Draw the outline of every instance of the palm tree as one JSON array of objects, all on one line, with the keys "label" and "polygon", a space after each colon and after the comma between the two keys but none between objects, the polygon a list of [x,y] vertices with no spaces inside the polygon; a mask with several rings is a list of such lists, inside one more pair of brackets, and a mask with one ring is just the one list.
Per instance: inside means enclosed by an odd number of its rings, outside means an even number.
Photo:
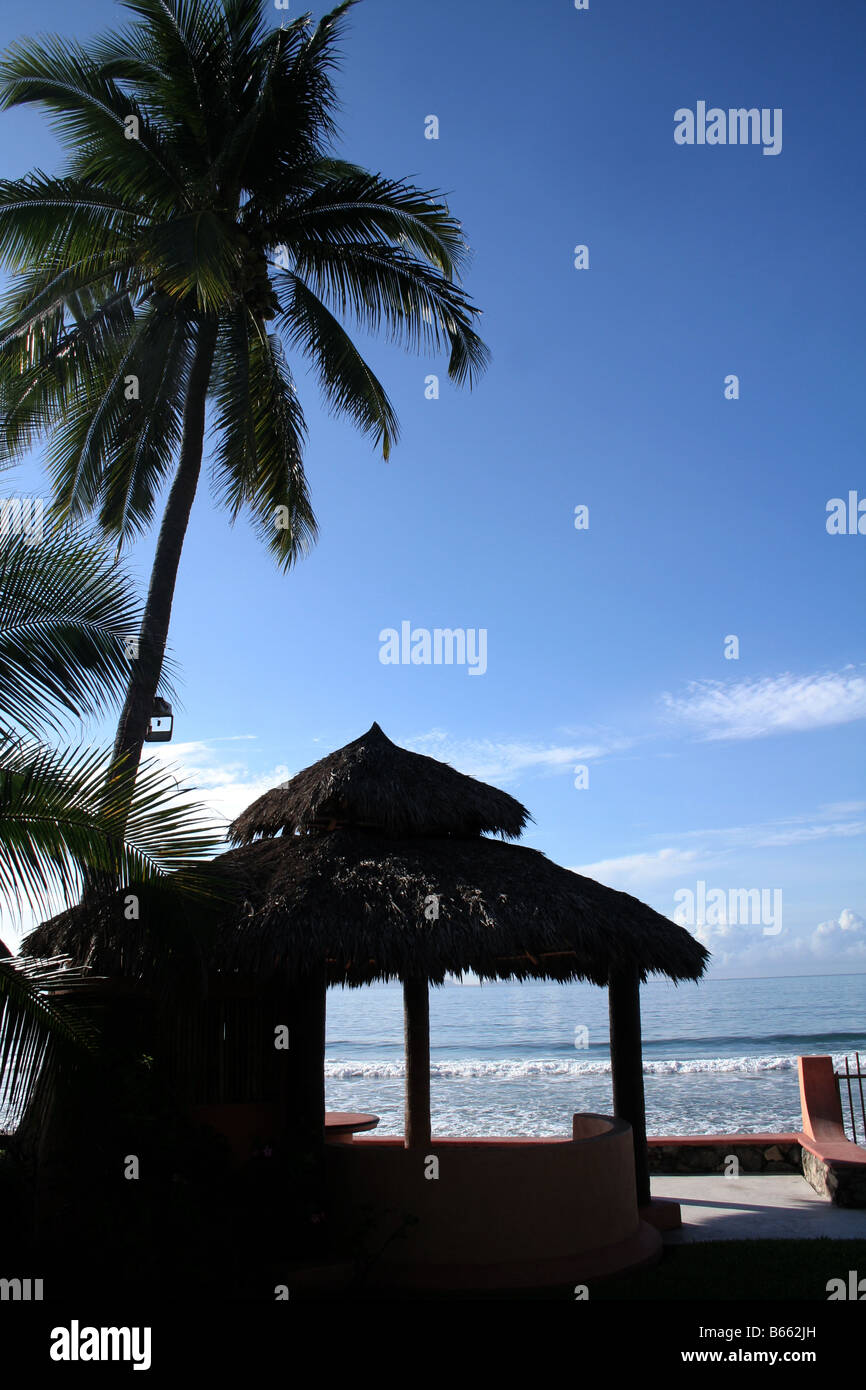
[{"label": "palm tree", "polygon": [[[58,533],[46,535],[37,545],[21,535],[0,541],[0,897],[12,917],[24,907],[44,916],[60,899],[75,901],[83,879],[100,876],[122,890],[175,886],[202,893],[194,863],[215,851],[223,836],[187,798],[169,771],[157,764],[142,764],[130,797],[127,779],[112,769],[111,751],[74,746],[54,747],[43,740],[63,728],[64,720],[101,714],[121,697],[127,678],[126,638],[141,619],[131,580],[100,542]],[[0,941],[0,1111],[19,1113],[28,1103],[40,1072],[47,1078],[43,1098],[52,1092],[55,1068],[86,1053],[94,1030],[87,1011],[76,1007],[77,986],[88,977],[65,961],[36,962],[13,958]],[[178,913],[168,913],[164,934],[178,931]]]},{"label": "palm tree", "polygon": [[188,799],[169,771],[156,761],[141,765],[129,803],[125,777],[112,770],[109,751],[81,746],[53,747],[45,739],[63,727],[64,715],[79,719],[105,712],[121,696],[128,677],[127,637],[141,619],[131,580],[98,542],[55,532],[33,546],[22,536],[0,542],[0,893],[11,911],[24,906],[44,915],[58,896],[75,900],[84,873],[109,875],[113,886],[162,882],[217,849],[224,836]]},{"label": "palm tree", "polygon": [[308,15],[273,30],[266,0],[122,0],[138,19],[127,30],[84,45],[59,37],[15,43],[0,64],[0,104],[46,107],[70,154],[65,172],[0,182],[0,251],[14,277],[0,311],[0,398],[6,459],[15,459],[47,431],[56,515],[66,521],[92,515],[119,549],[152,523],[161,487],[170,480],[141,631],[140,658],[133,668],[113,750],[129,770],[137,765],[163,662],[180,556],[202,465],[207,401],[215,434],[212,484],[233,519],[247,512],[279,565],[287,569],[307,552],[317,533],[302,463],[306,426],[288,360],[294,352],[312,364],[328,405],[373,439],[386,460],[399,432],[392,404],[340,320],[418,350],[449,351],[448,375],[469,386],[487,363],[487,350],[473,328],[479,314],[458,283],[467,252],[460,225],[439,196],[339,159],[334,153],[336,95],[331,79],[342,22],[356,0],[346,0],[314,26]]}]

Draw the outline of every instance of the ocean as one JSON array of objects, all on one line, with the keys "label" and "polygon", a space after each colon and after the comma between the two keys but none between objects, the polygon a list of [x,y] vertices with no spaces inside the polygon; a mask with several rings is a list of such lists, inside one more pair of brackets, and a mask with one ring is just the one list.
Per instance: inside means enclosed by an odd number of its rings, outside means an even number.
[{"label": "ocean", "polygon": [[[642,986],[643,1053],[648,1131],[652,1135],[800,1130],[797,1055],[831,1054],[840,1062],[846,1053],[866,1055],[866,975],[718,980],[675,986],[664,979]],[[431,990],[431,1107],[434,1133],[442,1135],[564,1135],[570,1133],[573,1112],[611,1112],[610,1066],[606,991],[581,983],[563,985],[536,982],[521,984],[448,985]],[[328,991],[326,1102],[328,1109],[370,1112],[379,1116],[378,1134],[400,1134],[403,1129],[403,1082],[402,995],[398,984]]]}]

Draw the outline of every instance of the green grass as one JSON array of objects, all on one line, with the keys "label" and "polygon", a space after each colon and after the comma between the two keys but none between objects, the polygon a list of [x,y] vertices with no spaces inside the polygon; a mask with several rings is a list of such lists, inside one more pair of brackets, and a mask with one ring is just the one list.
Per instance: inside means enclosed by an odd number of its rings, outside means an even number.
[{"label": "green grass", "polygon": [[[806,1300],[827,1303],[827,1281],[847,1277],[850,1269],[858,1270],[860,1277],[866,1277],[866,1241],[823,1238],[800,1240],[740,1240],[705,1242],[666,1247],[661,1262],[642,1271],[587,1283],[589,1302],[745,1301],[750,1302]],[[352,1298],[375,1301],[515,1301],[575,1301],[575,1283],[564,1287],[515,1290],[444,1291],[380,1290],[368,1287],[352,1291]]]},{"label": "green grass", "polygon": [[666,1247],[661,1263],[646,1270],[589,1284],[590,1300],[750,1300],[799,1299],[827,1302],[826,1282],[834,1278],[846,1278],[851,1268],[866,1276],[866,1241],[818,1238],[806,1240],[737,1240],[708,1242]]}]

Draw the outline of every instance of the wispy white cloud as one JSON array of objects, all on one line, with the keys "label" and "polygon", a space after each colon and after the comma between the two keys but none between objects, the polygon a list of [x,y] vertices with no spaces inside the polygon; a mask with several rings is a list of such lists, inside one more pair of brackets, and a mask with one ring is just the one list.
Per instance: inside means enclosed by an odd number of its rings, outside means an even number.
[{"label": "wispy white cloud", "polygon": [[[690,842],[699,841],[706,855],[717,855],[724,851],[773,847],[777,848],[830,839],[857,837],[866,834],[866,818],[842,819],[846,811],[858,812],[862,809],[862,803],[839,803],[832,807],[822,807],[812,814],[734,826],[706,828],[667,833],[653,838]],[[831,819],[831,813],[835,813],[836,819]]]},{"label": "wispy white cloud", "polygon": [[820,807],[815,816],[823,818],[834,818],[840,816],[853,815],[866,811],[866,801],[855,801],[828,803]]},{"label": "wispy white cloud", "polygon": [[638,894],[664,883],[679,881],[685,876],[693,877],[698,870],[708,866],[713,857],[705,850],[668,847],[659,850],[611,858],[580,866],[570,866],[573,871],[615,889]]},{"label": "wispy white cloud", "polygon": [[[577,764],[593,762],[630,745],[625,739],[567,745],[541,742],[458,739],[438,728],[416,737],[402,740],[404,746],[446,762],[461,771],[484,780],[501,783],[513,780],[526,773],[571,773]],[[166,764],[174,768],[179,781],[198,788],[197,798],[230,820],[258,796],[289,777],[297,770],[279,765],[264,773],[251,773],[246,748],[230,751],[223,746],[230,740],[204,741],[162,745],[152,751]]]},{"label": "wispy white cloud", "polygon": [[[705,741],[742,740],[827,727],[866,718],[866,674],[852,666],[838,672],[797,675],[791,673],[729,682],[707,680],[690,682],[683,694],[663,693],[656,703],[662,715],[662,730],[670,737]],[[565,739],[538,740],[502,739],[460,739],[439,727],[405,740],[405,746],[447,762],[458,769],[485,780],[507,782],[531,773],[568,774],[579,763],[596,761],[657,742],[661,730],[648,724],[634,734],[605,729],[564,729]],[[837,807],[838,816],[864,809],[861,802]],[[670,750],[660,756],[674,756]]]},{"label": "wispy white cloud", "polygon": [[578,763],[596,761],[631,746],[632,740],[624,738],[601,739],[585,743],[563,744],[523,741],[458,739],[438,728],[404,741],[410,749],[448,763],[460,771],[483,780],[503,782],[515,779],[525,773],[570,773]]},{"label": "wispy white cloud", "polygon": [[662,694],[661,701],[666,720],[707,740],[728,740],[751,739],[774,734],[796,732],[843,724],[866,717],[866,678],[851,667],[839,672],[799,676],[790,673],[730,683],[710,680],[691,682],[685,695]]},{"label": "wispy white cloud", "polygon": [[222,745],[235,740],[210,740],[164,745],[153,750],[154,755],[168,767],[181,785],[192,789],[189,799],[200,802],[228,824],[256,798],[288,778],[294,770],[282,764],[262,773],[252,771],[246,758],[242,754],[228,755]]},{"label": "wispy white cloud", "polygon": [[863,803],[851,802],[821,807],[812,814],[759,823],[668,832],[652,835],[651,840],[664,840],[664,846],[572,867],[574,871],[612,887],[641,896],[659,885],[684,883],[697,874],[710,873],[741,857],[744,851],[791,847],[834,839],[847,839],[866,835],[866,818],[828,819],[829,814],[841,815],[845,810],[860,811]]},{"label": "wispy white cloud", "polygon": [[757,835],[752,842],[755,848],[776,847],[784,847],[830,839],[858,837],[866,834],[866,820],[833,823],[794,825],[790,823],[783,823],[776,831],[768,828]]}]

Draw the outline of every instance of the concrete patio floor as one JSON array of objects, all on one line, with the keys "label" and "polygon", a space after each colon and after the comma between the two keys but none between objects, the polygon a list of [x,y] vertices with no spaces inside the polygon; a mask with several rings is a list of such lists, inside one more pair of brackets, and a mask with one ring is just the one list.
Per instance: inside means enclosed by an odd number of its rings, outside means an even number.
[{"label": "concrete patio floor", "polygon": [[866,1209],[840,1208],[817,1194],[803,1178],[795,1174],[773,1175],[743,1175],[733,1178],[711,1174],[657,1177],[651,1179],[652,1197],[674,1198],[682,1204],[682,1229],[664,1233],[665,1245],[718,1240],[753,1239],[805,1239],[819,1237],[866,1240]]}]

